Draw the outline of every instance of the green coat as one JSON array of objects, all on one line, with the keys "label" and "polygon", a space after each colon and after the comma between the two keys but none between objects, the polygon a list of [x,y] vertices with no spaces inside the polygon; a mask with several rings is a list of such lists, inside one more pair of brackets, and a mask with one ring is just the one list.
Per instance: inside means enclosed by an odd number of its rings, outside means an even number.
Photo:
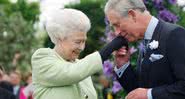
[{"label": "green coat", "polygon": [[[100,54],[97,52],[95,52],[91,54],[80,60],[78,60],[74,63],[73,63],[66,61],[56,53],[53,49],[47,48],[42,48],[40,49],[39,49],[33,54],[31,62],[32,64],[33,72],[32,70],[33,76],[33,84],[35,88],[34,93],[34,99],[93,99],[97,99],[97,95],[92,81],[91,76],[92,75],[97,72],[102,70],[102,62]],[[85,96],[88,96],[88,98],[85,98]]]}]

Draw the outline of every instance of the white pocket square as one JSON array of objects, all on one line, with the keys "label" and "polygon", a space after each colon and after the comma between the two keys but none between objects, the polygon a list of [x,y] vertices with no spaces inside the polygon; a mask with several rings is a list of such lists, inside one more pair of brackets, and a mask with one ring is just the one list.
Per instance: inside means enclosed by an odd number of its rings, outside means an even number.
[{"label": "white pocket square", "polygon": [[159,54],[151,54],[149,60],[152,62],[156,61],[164,57],[163,55]]}]

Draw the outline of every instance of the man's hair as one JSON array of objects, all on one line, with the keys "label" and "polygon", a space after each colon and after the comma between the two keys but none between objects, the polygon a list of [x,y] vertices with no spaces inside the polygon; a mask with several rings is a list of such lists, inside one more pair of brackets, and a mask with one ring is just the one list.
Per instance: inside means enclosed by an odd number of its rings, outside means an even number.
[{"label": "man's hair", "polygon": [[127,16],[128,14],[128,10],[131,9],[138,10],[142,12],[143,12],[147,9],[146,8],[142,0],[110,0],[106,3],[104,11],[106,14],[111,10],[115,11],[122,16]]}]

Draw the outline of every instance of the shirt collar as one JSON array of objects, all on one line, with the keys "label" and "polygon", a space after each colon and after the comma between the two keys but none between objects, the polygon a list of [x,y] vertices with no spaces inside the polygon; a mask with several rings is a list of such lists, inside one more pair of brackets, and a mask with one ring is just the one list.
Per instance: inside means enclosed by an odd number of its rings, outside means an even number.
[{"label": "shirt collar", "polygon": [[21,86],[17,85],[13,87],[13,91],[14,95],[17,95],[18,91],[20,87]]},{"label": "shirt collar", "polygon": [[158,19],[153,16],[152,17],[150,21],[148,26],[144,35],[144,39],[149,40],[153,39],[152,38],[152,36],[157,25],[159,21]]}]

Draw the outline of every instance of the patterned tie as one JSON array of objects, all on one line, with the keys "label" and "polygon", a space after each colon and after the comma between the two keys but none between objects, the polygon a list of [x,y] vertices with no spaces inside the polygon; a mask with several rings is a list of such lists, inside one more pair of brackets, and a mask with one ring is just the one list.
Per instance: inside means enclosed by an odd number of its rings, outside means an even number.
[{"label": "patterned tie", "polygon": [[142,51],[143,54],[142,59],[145,55],[150,41],[151,40],[145,39],[142,41],[143,45],[144,49],[143,47],[143,53]]},{"label": "patterned tie", "polygon": [[139,50],[139,54],[137,62],[137,69],[139,73],[141,70],[141,65],[144,57],[146,53],[147,47],[148,49],[148,45],[150,41],[151,40],[147,40],[146,39],[142,40],[140,47],[141,47]]}]

